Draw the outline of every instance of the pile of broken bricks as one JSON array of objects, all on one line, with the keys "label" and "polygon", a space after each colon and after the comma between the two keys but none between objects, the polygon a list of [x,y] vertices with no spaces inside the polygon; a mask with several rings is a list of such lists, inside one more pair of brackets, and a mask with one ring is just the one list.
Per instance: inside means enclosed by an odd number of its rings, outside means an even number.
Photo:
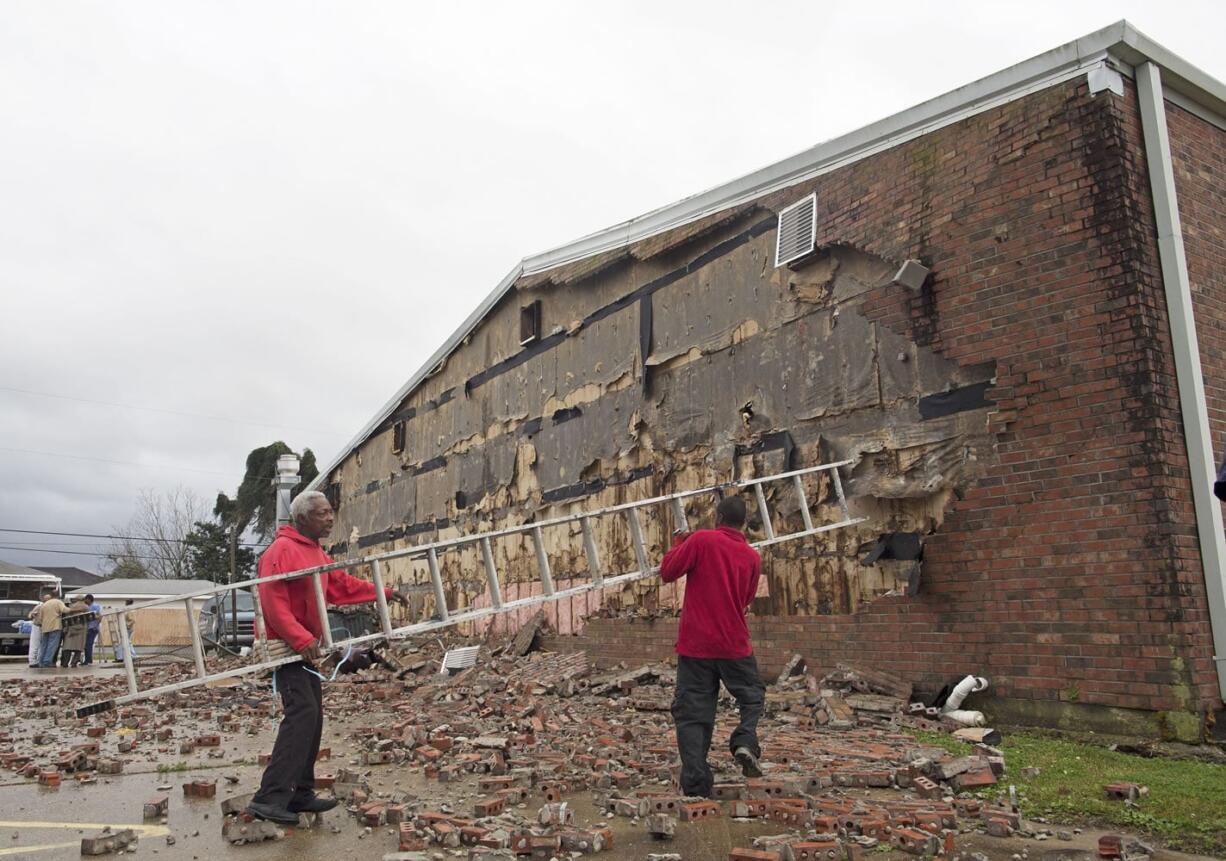
[{"label": "pile of broken bricks", "polygon": [[[712,800],[681,797],[669,705],[676,668],[666,663],[596,672],[584,654],[516,653],[516,648],[484,649],[476,665],[455,675],[439,674],[441,649],[405,644],[388,654],[392,667],[374,667],[325,685],[325,706],[331,726],[344,726],[355,749],[345,765],[333,767],[322,750],[316,789],[340,799],[362,834],[409,859],[442,849],[465,851],[470,859],[575,857],[610,849],[615,841],[611,820],[622,816],[660,843],[659,859],[668,858],[667,844],[680,829],[701,828],[709,819],[728,818],[766,823],[782,832],[732,852],[730,859],[859,859],[875,847],[889,845],[912,854],[954,856],[961,833],[1050,837],[1023,822],[1011,792],[992,800],[958,794],[991,787],[1005,775],[1005,761],[989,730],[981,730],[969,757],[919,745],[905,727],[953,729],[909,710],[910,684],[864,668],[841,667],[817,681],[795,662],[770,687],[762,726],[765,778],[742,780],[725,752],[735,710],[726,700],[712,746],[717,778]],[[70,708],[105,697],[116,681],[74,677],[31,682],[10,704],[13,729],[0,734],[0,764],[33,779],[119,773],[135,758],[158,762],[190,750],[220,757],[226,739],[272,728],[280,713],[266,681],[253,679],[228,688],[201,688],[82,719],[70,717]],[[281,839],[287,830],[244,815],[249,793],[221,799],[223,837],[232,844]],[[371,788],[376,775],[413,774],[438,787],[422,794]],[[183,783],[184,798],[214,798],[217,784],[198,780]],[[97,834],[90,852],[117,851],[124,837]],[[145,813],[166,820],[166,795],[148,802]],[[156,670],[163,682],[187,671],[174,667]],[[591,821],[581,821],[574,808],[592,809]]]}]

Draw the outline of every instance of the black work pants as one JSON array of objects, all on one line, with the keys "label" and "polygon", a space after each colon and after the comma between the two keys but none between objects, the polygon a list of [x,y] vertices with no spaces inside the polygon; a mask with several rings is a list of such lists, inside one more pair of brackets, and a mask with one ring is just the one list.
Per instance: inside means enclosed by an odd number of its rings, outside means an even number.
[{"label": "black work pants", "polygon": [[299,662],[282,666],[274,672],[284,711],[269,763],[263,775],[260,787],[252,801],[286,809],[292,801],[305,800],[313,795],[315,763],[322,737],[323,713],[322,689],[320,679],[307,670],[307,665]]},{"label": "black work pants", "polygon": [[688,796],[710,797],[714,780],[707,759],[714,727],[720,682],[737,701],[740,714],[740,723],[730,737],[730,751],[746,746],[756,757],[761,755],[757,734],[757,725],[764,708],[765,690],[753,655],[738,659],[702,659],[679,656],[675,693],[671,709],[675,724],[677,741],[681,760],[681,791]]}]

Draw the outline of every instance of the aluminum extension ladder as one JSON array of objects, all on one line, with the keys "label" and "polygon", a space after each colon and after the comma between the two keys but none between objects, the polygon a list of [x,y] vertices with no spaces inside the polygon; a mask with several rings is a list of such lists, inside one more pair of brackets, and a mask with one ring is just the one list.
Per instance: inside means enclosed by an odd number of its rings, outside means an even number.
[{"label": "aluminum extension ladder", "polygon": [[[207,669],[202,640],[194,618],[193,601],[278,580],[311,579],[322,631],[320,648],[327,652],[382,640],[393,641],[498,614],[611,587],[616,587],[654,575],[659,569],[649,560],[641,515],[667,505],[679,530],[689,530],[683,499],[735,488],[752,487],[765,538],[750,545],[761,548],[854,525],[867,519],[850,515],[838,469],[854,462],[847,460],[772,475],[741,480],[629,502],[546,520],[456,537],[309,569],[215,587],[193,593],[155,600],[103,614],[114,619],[123,654],[128,694],[77,709],[78,717],[109,710],[117,705],[203,685],[210,682],[266,671],[301,659],[283,641],[267,639],[258,588],[251,588],[255,612],[255,663],[212,673]],[[132,657],[125,615],[130,611],[181,603],[186,611],[196,671],[194,678],[141,690]],[[321,575],[331,571],[370,566],[381,631],[334,642],[329,628]],[[435,604],[435,616],[430,620],[394,627],[384,592],[382,563],[397,558],[424,559],[427,563]],[[448,608],[439,560],[442,553],[479,544],[487,581],[488,607],[453,610]],[[494,540],[529,535],[534,546],[542,594],[504,602],[492,546]],[[542,531],[577,523],[580,527],[587,561],[587,582],[565,589],[555,589]],[[636,562],[634,570],[609,576],[602,567],[592,526],[594,520],[604,517],[625,517]],[[815,525],[801,478],[827,471],[842,518],[830,524]],[[768,508],[764,485],[789,484],[798,504],[804,528],[791,533],[777,534]]]}]

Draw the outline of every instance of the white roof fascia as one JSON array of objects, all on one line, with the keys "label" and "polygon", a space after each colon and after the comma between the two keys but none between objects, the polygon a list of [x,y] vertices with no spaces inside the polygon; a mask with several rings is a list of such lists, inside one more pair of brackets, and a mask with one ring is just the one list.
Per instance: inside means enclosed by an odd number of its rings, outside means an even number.
[{"label": "white roof fascia", "polygon": [[61,582],[61,578],[55,575],[47,574],[39,575],[17,574],[0,574],[0,581],[5,582],[53,582],[57,584]]},{"label": "white roof fascia", "polygon": [[724,184],[560,246],[522,259],[428,361],[376,414],[308,486],[316,490],[368,437],[423,380],[430,376],[521,277],[611,251],[805,181],[966,118],[1062,82],[1108,62],[1131,76],[1131,67],[1149,59],[1162,68],[1164,83],[1183,100],[1220,117],[1226,117],[1226,86],[1136,30],[1124,19],[1083,37],[862,128],[823,143]]}]

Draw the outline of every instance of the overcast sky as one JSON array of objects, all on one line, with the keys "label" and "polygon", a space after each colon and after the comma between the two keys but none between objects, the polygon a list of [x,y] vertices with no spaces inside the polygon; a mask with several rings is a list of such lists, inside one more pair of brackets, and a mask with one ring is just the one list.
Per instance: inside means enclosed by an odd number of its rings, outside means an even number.
[{"label": "overcast sky", "polygon": [[[365,2],[0,2],[0,528],[107,534],[128,521],[138,491],[183,485],[207,500],[238,485],[247,451],[278,438],[328,461],[522,258],[720,183],[1084,35],[1121,18],[1219,79],[1226,79],[1220,3],[756,2],[481,3]],[[100,541],[0,531],[0,560],[99,569]]]}]

